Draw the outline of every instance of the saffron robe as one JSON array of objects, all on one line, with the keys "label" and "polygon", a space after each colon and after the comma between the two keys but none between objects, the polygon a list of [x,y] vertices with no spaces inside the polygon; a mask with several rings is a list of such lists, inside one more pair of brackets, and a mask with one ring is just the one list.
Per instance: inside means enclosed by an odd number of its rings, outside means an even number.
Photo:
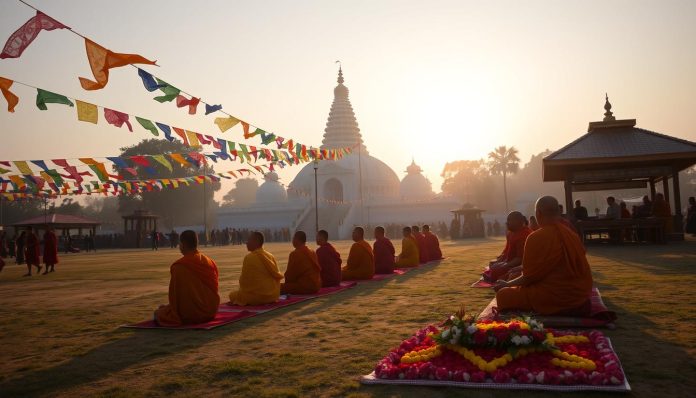
[{"label": "saffron robe", "polygon": [[298,294],[313,294],[318,292],[322,285],[321,276],[321,268],[316,253],[305,245],[290,252],[287,268],[285,272],[285,281],[281,286],[281,293]]},{"label": "saffron robe", "polygon": [[438,237],[432,232],[428,231],[428,232],[423,234],[425,238],[426,242],[427,250],[429,257],[429,261],[435,261],[440,260],[443,258],[439,243]]},{"label": "saffron robe", "polygon": [[419,264],[426,264],[429,260],[429,254],[426,240],[424,235],[421,232],[413,234],[418,247],[419,257]]},{"label": "saffron robe", "polygon": [[44,243],[43,258],[44,264],[51,265],[58,264],[58,242],[57,237],[53,231],[47,231],[44,235]]},{"label": "saffron robe", "polygon": [[195,324],[207,322],[215,318],[219,304],[218,285],[218,271],[215,261],[197,251],[185,255],[171,265],[170,269],[171,277],[169,287],[169,303],[156,311],[155,316],[158,324],[164,326],[179,326],[185,324]]},{"label": "saffron robe", "polygon": [[396,263],[396,267],[398,268],[415,267],[419,265],[419,249],[416,242],[415,238],[410,236],[402,239],[402,251],[399,255]]},{"label": "saffron robe", "polygon": [[380,274],[389,274],[393,273],[395,262],[395,249],[391,241],[387,237],[383,237],[376,240],[373,245],[373,250],[375,258],[375,273]]},{"label": "saffron robe", "polygon": [[230,293],[229,297],[232,304],[243,305],[258,305],[276,302],[279,298],[280,292],[280,282],[283,278],[283,274],[279,272],[276,260],[273,255],[261,248],[259,248],[250,253],[245,256],[239,281],[239,289]]},{"label": "saffron robe", "polygon": [[365,280],[370,279],[374,276],[375,270],[375,260],[372,248],[365,240],[362,240],[354,243],[351,247],[347,261],[347,265],[342,268],[342,280]]},{"label": "saffron robe", "polygon": [[528,236],[522,263],[522,274],[528,281],[526,285],[500,289],[496,294],[498,309],[503,310],[514,309],[533,312],[543,315],[550,315],[568,313],[587,305],[593,284],[591,270],[586,258],[585,250],[577,234],[562,223],[557,223],[543,226]]},{"label": "saffron robe", "polygon": [[322,287],[331,287],[338,286],[341,281],[341,268],[342,260],[340,255],[330,243],[326,243],[321,245],[317,248],[316,253],[321,269],[321,273]]},{"label": "saffron robe", "polygon": [[[501,255],[497,258],[501,261],[507,262],[517,258],[523,259],[525,248],[525,243],[528,237],[533,232],[529,227],[524,227],[515,232],[509,231],[506,237],[507,241],[506,245]],[[482,274],[483,278],[489,281],[496,281],[502,278],[503,279],[510,269],[508,268],[503,268],[491,269],[489,265]]]},{"label": "saffron robe", "polygon": [[26,234],[26,246],[25,250],[26,262],[29,265],[40,265],[40,243],[38,238],[35,233],[31,232]]}]

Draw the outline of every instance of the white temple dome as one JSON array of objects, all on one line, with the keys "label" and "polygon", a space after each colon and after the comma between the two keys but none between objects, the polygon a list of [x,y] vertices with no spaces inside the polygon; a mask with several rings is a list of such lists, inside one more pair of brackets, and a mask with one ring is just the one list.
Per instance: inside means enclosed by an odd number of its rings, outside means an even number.
[{"label": "white temple dome", "polygon": [[402,199],[409,200],[418,200],[431,199],[434,195],[432,188],[432,184],[426,177],[422,175],[422,169],[413,161],[407,168],[407,175],[402,180],[400,184],[400,195]]},{"label": "white temple dome", "polygon": [[287,201],[287,193],[284,187],[279,181],[279,177],[277,173],[273,172],[270,172],[264,175],[264,182],[259,187],[256,193],[256,203],[261,204],[265,204],[282,203]]}]

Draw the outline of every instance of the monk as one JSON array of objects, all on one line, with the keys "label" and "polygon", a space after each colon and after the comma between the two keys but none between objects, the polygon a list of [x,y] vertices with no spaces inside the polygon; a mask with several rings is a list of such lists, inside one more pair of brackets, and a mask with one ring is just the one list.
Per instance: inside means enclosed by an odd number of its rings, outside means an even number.
[{"label": "monk", "polygon": [[288,264],[285,273],[285,282],[281,284],[281,294],[314,294],[318,292],[322,286],[321,275],[321,268],[316,253],[306,246],[307,237],[305,231],[296,231],[292,240],[293,247],[296,249],[289,254]]},{"label": "monk", "polygon": [[341,281],[341,268],[342,260],[340,255],[333,246],[328,241],[329,237],[328,232],[324,230],[318,231],[316,240],[318,247],[316,251],[317,256],[321,270],[321,275],[322,287],[332,287],[339,286]]},{"label": "monk", "polygon": [[246,243],[247,249],[250,253],[245,256],[239,281],[239,289],[230,293],[229,297],[232,304],[243,305],[259,305],[272,303],[278,301],[280,293],[280,282],[283,278],[283,274],[279,272],[276,260],[273,255],[263,249],[264,240],[264,236],[261,232],[255,231],[250,234]]},{"label": "monk", "polygon": [[440,248],[438,236],[431,232],[429,225],[425,224],[427,225],[423,225],[423,235],[425,239],[426,243],[428,257],[428,261],[437,261],[443,259],[442,253]]},{"label": "monk", "polygon": [[396,264],[397,268],[415,267],[419,265],[419,249],[416,241],[412,234],[412,230],[411,227],[404,227],[403,229],[402,250],[398,257]]},{"label": "monk", "polygon": [[395,249],[390,239],[385,236],[385,229],[381,226],[377,226],[374,231],[374,235],[375,241],[373,245],[373,249],[375,258],[375,273],[380,274],[393,274],[395,263]]},{"label": "monk", "polygon": [[577,234],[560,221],[560,217],[557,200],[550,196],[545,196],[536,201],[536,216],[541,228],[528,236],[522,263],[522,275],[510,281],[498,281],[495,287],[498,310],[514,310],[530,311],[543,315],[558,315],[562,314],[583,315],[589,313],[590,305],[589,300],[593,282],[590,267],[586,258],[585,250]]},{"label": "monk", "polygon": [[366,280],[373,278],[375,271],[375,260],[372,248],[364,239],[364,229],[361,227],[356,227],[353,231],[352,238],[355,243],[351,247],[346,265],[342,269],[342,280]]},{"label": "monk", "polygon": [[665,198],[663,193],[657,193],[652,204],[652,216],[660,219],[663,221],[664,231],[667,235],[672,232],[673,222],[671,212],[671,208],[669,202]]},{"label": "monk", "polygon": [[44,235],[44,246],[43,257],[44,263],[46,267],[43,274],[45,275],[50,272],[55,272],[54,266],[59,262],[58,257],[58,242],[57,237],[54,232],[53,228],[49,228]]},{"label": "monk", "polygon": [[40,244],[39,240],[37,236],[33,231],[32,227],[27,227],[25,254],[28,273],[24,276],[31,276],[31,265],[35,266],[37,269],[37,274],[39,274],[41,270],[40,259]]},{"label": "monk", "polygon": [[509,279],[508,274],[512,271],[513,275],[519,273],[512,270],[521,265],[525,249],[525,243],[532,230],[524,224],[526,219],[523,214],[517,211],[513,211],[508,214],[506,223],[508,230],[506,246],[501,254],[496,260],[492,261],[482,274],[483,279],[489,282],[495,282],[500,279],[506,280]]},{"label": "monk", "polygon": [[413,237],[414,237],[418,247],[419,257],[419,264],[426,264],[429,260],[429,254],[426,240],[424,235],[420,231],[419,226],[411,226]]},{"label": "monk", "polygon": [[154,318],[156,323],[162,326],[179,326],[187,324],[196,324],[208,322],[215,318],[219,304],[218,285],[218,269],[214,261],[198,251],[198,241],[197,234],[191,230],[187,230],[181,233],[179,247],[182,257],[172,264],[170,269],[171,277],[169,287],[169,304],[161,306],[155,313]]}]

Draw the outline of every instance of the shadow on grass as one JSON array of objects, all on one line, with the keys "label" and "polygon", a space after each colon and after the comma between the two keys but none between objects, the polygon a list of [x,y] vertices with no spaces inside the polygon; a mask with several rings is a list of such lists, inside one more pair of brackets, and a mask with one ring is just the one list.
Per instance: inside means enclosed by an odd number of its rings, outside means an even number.
[{"label": "shadow on grass", "polygon": [[588,254],[592,256],[598,256],[610,259],[619,263],[633,265],[658,275],[673,275],[677,274],[688,275],[692,275],[696,274],[696,242],[692,241],[683,241],[679,242],[671,242],[665,245],[617,246],[594,246],[588,247]]}]

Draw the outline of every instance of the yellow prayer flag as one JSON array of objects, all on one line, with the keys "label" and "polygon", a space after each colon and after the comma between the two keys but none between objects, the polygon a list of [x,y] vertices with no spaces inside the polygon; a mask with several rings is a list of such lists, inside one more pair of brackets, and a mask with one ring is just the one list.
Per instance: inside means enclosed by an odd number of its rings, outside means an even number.
[{"label": "yellow prayer flag", "polygon": [[76,100],[76,107],[78,116],[78,120],[86,122],[97,124],[98,120],[98,109],[96,105],[78,100]]},{"label": "yellow prayer flag", "polygon": [[22,174],[30,174],[28,175],[34,174],[30,167],[28,165],[26,161],[14,161],[14,163],[17,168],[20,172]]},{"label": "yellow prayer flag", "polygon": [[216,118],[214,122],[218,126],[222,133],[228,130],[233,127],[241,121],[231,116],[230,117],[224,118]]},{"label": "yellow prayer flag", "polygon": [[202,146],[199,141],[195,132],[193,132],[186,130],[188,131],[185,131],[190,146],[195,148],[196,147],[200,147]]}]

